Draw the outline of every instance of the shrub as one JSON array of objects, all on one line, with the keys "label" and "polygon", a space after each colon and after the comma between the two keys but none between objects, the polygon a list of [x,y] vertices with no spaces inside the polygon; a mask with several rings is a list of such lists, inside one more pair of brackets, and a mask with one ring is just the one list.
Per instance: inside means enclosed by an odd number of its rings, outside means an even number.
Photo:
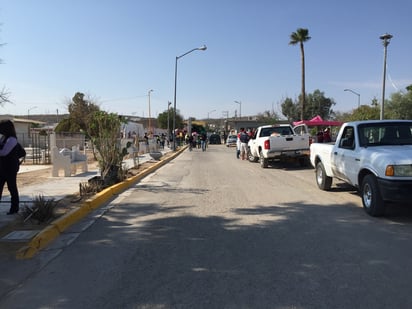
[{"label": "shrub", "polygon": [[55,209],[58,203],[54,198],[50,199],[46,199],[43,195],[39,195],[34,198],[33,203],[31,207],[26,205],[24,206],[22,214],[23,214],[24,221],[31,219],[37,220],[39,224],[47,222],[55,217]]}]

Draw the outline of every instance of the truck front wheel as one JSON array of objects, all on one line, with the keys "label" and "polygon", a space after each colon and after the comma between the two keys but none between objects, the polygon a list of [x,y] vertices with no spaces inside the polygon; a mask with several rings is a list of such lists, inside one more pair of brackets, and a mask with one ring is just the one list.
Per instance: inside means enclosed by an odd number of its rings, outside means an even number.
[{"label": "truck front wheel", "polygon": [[323,163],[321,161],[316,164],[316,181],[319,188],[319,189],[324,190],[330,190],[332,183],[332,177],[327,176],[325,170]]},{"label": "truck front wheel", "polygon": [[257,162],[259,159],[259,157],[257,157],[253,156],[253,155],[250,150],[251,149],[248,149],[247,156],[248,156],[248,160],[251,162]]},{"label": "truck front wheel", "polygon": [[362,182],[360,194],[362,199],[363,206],[365,210],[369,215],[374,216],[380,216],[384,214],[385,209],[385,205],[380,193],[377,181],[374,175],[370,174],[365,176]]},{"label": "truck front wheel", "polygon": [[268,160],[266,157],[265,159],[261,150],[260,155],[260,164],[262,168],[267,168],[268,166]]}]

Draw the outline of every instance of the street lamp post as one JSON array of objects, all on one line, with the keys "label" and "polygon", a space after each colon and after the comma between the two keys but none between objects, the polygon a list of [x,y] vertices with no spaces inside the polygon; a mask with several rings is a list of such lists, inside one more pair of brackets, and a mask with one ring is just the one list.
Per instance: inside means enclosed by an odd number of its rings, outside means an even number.
[{"label": "street lamp post", "polygon": [[344,89],[344,91],[348,91],[358,96],[358,109],[360,106],[360,94],[350,89]]},{"label": "street lamp post", "polygon": [[27,117],[29,120],[30,115],[30,111],[38,107],[36,106],[32,106],[34,107],[29,108],[27,113]]},{"label": "street lamp post", "polygon": [[149,120],[148,124],[149,130],[149,137],[152,137],[151,119],[151,107],[150,96],[151,92],[155,91],[152,89],[148,91],[148,103],[149,111],[148,109],[149,115]]},{"label": "street lamp post", "polygon": [[169,147],[170,134],[170,130],[169,119],[170,119],[169,112],[170,105],[173,104],[169,101],[168,100],[167,113],[167,142]]},{"label": "street lamp post", "polygon": [[209,111],[207,117],[208,121],[210,118],[210,114],[214,112],[216,112],[216,110],[211,110],[213,111]]},{"label": "street lamp post", "polygon": [[207,114],[207,117],[208,127],[210,130],[210,114],[214,112],[216,112],[216,110],[211,110],[213,111],[209,111]]},{"label": "street lamp post", "polygon": [[242,104],[241,101],[235,101],[237,100],[233,101],[238,104],[239,104],[240,108],[239,106],[239,118],[241,118],[241,108]]},{"label": "street lamp post", "polygon": [[385,92],[386,72],[386,68],[387,48],[388,44],[389,46],[390,41],[393,36],[387,33],[385,34],[380,36],[380,38],[382,41],[384,48],[384,56],[383,75],[383,79],[382,94],[382,98],[380,114],[380,120],[383,120],[384,118],[384,108]]},{"label": "street lamp post", "polygon": [[175,61],[175,72],[174,91],[174,102],[173,121],[173,149],[175,152],[176,148],[176,100],[177,80],[177,69],[178,59],[179,59],[190,53],[194,51],[199,50],[203,51],[207,49],[207,48],[204,44],[203,46],[196,48],[193,49],[179,56],[176,56]]}]

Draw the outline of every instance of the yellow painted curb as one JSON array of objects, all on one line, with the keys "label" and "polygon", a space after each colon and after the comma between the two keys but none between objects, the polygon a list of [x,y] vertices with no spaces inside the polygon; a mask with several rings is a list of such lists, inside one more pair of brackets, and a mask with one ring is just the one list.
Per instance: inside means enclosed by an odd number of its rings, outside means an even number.
[{"label": "yellow painted curb", "polygon": [[111,191],[112,191],[112,195],[116,195],[119,194],[130,187],[131,185],[130,181],[127,181],[127,179],[110,187]]},{"label": "yellow painted curb", "polygon": [[86,216],[91,210],[90,208],[86,207],[84,205],[80,207],[72,210],[65,214],[61,217],[57,219],[53,222],[50,224],[55,226],[61,234],[64,231],[69,227],[76,222],[77,222]]},{"label": "yellow painted curb", "polygon": [[30,241],[28,245],[19,250],[16,255],[16,258],[21,259],[26,259],[31,258],[40,250],[44,248],[51,242],[61,234],[56,227],[57,226],[50,225],[44,229],[39,233]]},{"label": "yellow painted curb", "polygon": [[134,176],[129,178],[122,182],[114,185],[103,190],[84,202],[82,206],[67,213],[54,221],[48,226],[41,231],[26,245],[18,250],[16,254],[16,259],[30,259],[50,243],[69,227],[83,218],[93,210],[105,203],[111,198],[127,189],[131,186],[159,168],[172,160],[186,149],[188,147],[183,147],[176,151],[173,155],[166,159],[160,161]]},{"label": "yellow painted curb", "polygon": [[90,207],[91,210],[98,208],[100,205],[106,202],[111,198],[113,197],[113,193],[111,189],[111,187],[108,187],[94,195],[94,196],[86,200],[85,203],[86,204]]}]

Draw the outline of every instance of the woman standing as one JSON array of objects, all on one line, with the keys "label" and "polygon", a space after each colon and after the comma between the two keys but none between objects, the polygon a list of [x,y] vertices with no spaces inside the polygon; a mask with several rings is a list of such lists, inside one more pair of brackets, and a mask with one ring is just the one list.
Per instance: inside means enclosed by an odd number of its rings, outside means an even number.
[{"label": "woman standing", "polygon": [[16,149],[17,141],[16,133],[14,125],[11,120],[2,120],[0,123],[0,192],[0,199],[1,199],[4,186],[5,182],[6,183],[11,196],[11,208],[7,214],[11,215],[19,212],[19,196],[17,186],[17,173],[19,169],[19,159],[16,153]]}]

